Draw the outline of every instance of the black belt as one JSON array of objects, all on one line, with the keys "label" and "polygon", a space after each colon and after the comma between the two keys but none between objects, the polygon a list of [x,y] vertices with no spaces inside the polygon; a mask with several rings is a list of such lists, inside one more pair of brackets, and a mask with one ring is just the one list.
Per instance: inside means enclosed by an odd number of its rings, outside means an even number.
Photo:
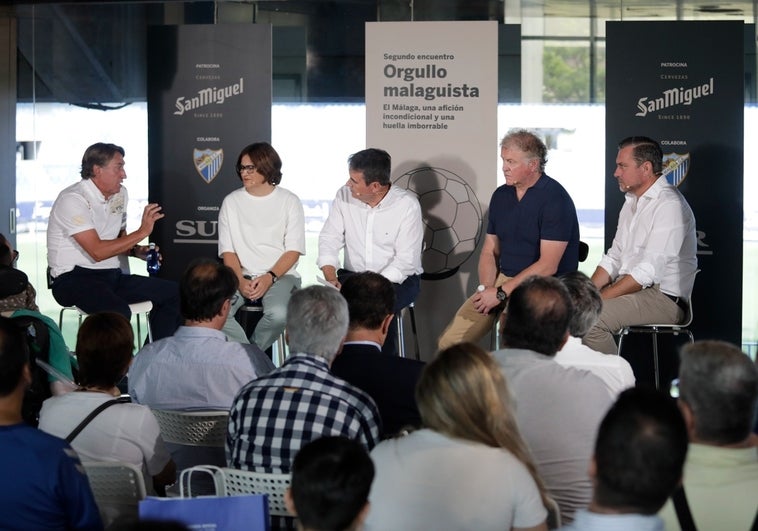
[{"label": "black belt", "polygon": [[680,308],[686,313],[687,311],[687,301],[682,297],[680,297],[672,295],[665,293],[661,292],[676,304]]}]

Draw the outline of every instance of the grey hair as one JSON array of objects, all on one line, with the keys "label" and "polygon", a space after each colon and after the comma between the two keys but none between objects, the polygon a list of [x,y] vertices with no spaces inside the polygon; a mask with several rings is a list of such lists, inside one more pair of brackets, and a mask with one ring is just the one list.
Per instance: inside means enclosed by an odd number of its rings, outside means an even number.
[{"label": "grey hair", "polygon": [[572,310],[569,325],[569,332],[571,336],[583,338],[597,321],[602,310],[603,303],[599,291],[590,278],[580,271],[563,274],[560,278],[569,293],[572,303]]},{"label": "grey hair", "polygon": [[290,351],[294,353],[305,353],[321,357],[331,363],[336,356],[347,333],[349,321],[349,316],[347,303],[341,294],[333,288],[324,286],[310,286],[293,292],[288,305],[286,323]]},{"label": "grey hair", "polygon": [[749,436],[758,406],[758,369],[753,361],[735,345],[723,341],[707,340],[689,344],[682,348],[680,355],[679,384],[680,399],[689,406],[693,413],[695,435],[703,442],[721,445],[741,442]]}]

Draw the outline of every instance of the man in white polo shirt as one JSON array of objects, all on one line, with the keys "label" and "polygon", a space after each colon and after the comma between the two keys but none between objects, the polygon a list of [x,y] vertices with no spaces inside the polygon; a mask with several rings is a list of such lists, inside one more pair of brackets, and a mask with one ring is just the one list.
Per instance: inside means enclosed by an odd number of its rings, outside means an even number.
[{"label": "man in white polo shirt", "polygon": [[87,313],[113,311],[131,318],[129,304],[149,300],[153,303],[150,319],[154,338],[158,339],[172,335],[180,323],[178,287],[176,283],[156,278],[124,274],[121,267],[129,255],[145,259],[148,247],[137,244],[152,233],[155,222],[164,217],[159,204],[148,204],[144,210],[140,227],[132,233],[126,233],[126,217],[128,194],[122,183],[126,177],[123,147],[112,144],[97,143],[87,148],[82,159],[81,174],[82,180],[64,189],[59,195],[51,209],[47,233],[48,263],[52,280],[52,293],[57,302],[64,306],[76,306]]}]

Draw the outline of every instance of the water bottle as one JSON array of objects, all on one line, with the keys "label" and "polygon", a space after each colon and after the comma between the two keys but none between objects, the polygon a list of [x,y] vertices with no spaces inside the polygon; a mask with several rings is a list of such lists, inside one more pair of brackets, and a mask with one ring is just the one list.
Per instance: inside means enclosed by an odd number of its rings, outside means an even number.
[{"label": "water bottle", "polygon": [[159,272],[161,265],[159,258],[159,254],[155,247],[155,243],[150,242],[149,245],[149,249],[146,255],[146,263],[147,271],[150,276],[154,276]]}]

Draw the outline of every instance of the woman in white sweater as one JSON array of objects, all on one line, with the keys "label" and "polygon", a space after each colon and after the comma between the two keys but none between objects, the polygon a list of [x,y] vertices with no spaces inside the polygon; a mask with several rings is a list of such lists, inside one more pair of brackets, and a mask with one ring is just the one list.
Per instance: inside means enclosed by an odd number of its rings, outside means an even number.
[{"label": "woman in white sweater", "polygon": [[370,495],[371,508],[366,525],[366,530],[417,530],[538,531],[547,529],[544,488],[518,430],[511,407],[511,398],[504,378],[492,356],[475,345],[464,343],[445,349],[424,369],[416,390],[416,398],[424,428],[405,436],[381,442],[371,453],[377,471]]}]

